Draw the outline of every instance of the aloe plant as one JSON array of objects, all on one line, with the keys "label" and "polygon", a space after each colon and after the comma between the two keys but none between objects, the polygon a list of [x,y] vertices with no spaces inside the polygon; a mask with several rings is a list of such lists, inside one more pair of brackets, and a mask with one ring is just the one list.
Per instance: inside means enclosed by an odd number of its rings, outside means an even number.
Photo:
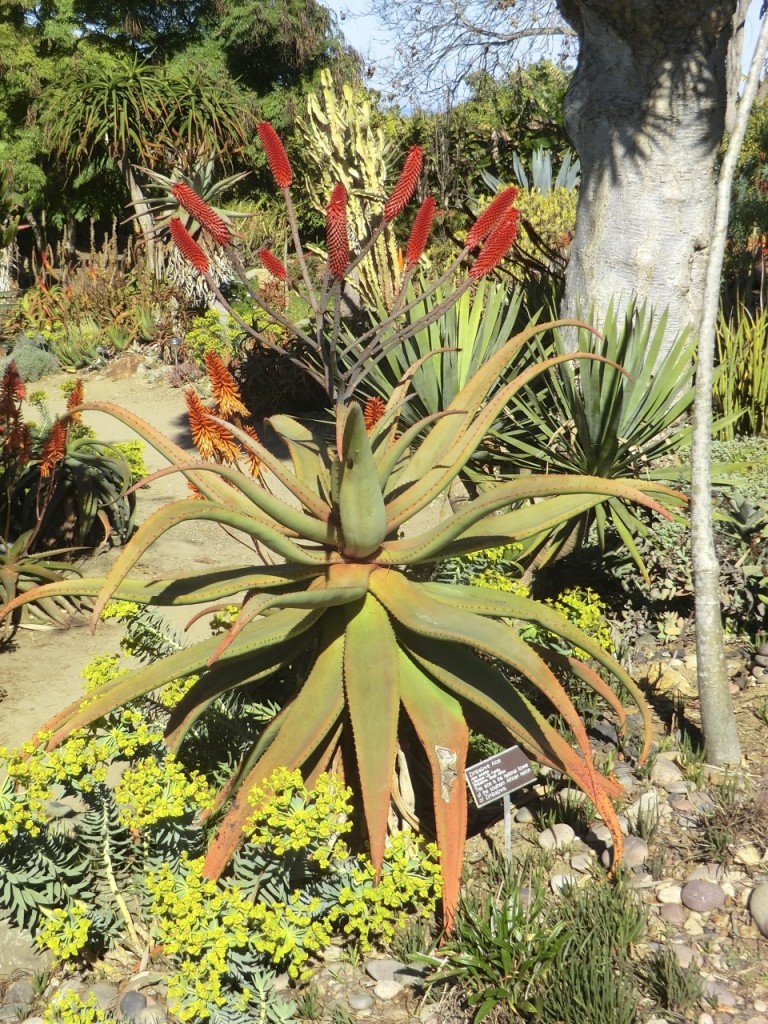
[{"label": "aloe plant", "polygon": [[[474,250],[480,249],[463,281],[451,293],[402,326],[412,306],[407,292],[427,240],[435,203],[424,199],[409,240],[399,295],[385,317],[357,338],[341,334],[342,283],[416,191],[423,156],[414,146],[375,226],[353,253],[347,229],[345,187],[338,183],[325,213],[329,256],[322,283],[313,283],[298,235],[290,194],[292,171],[281,142],[266,121],[258,127],[275,180],[285,196],[298,266],[315,323],[293,325],[245,280],[250,293],[281,325],[289,327],[313,360],[308,364],[278,348],[324,386],[335,410],[335,444],[325,444],[301,423],[282,415],[268,421],[290,453],[291,469],[249,431],[196,407],[196,435],[247,451],[262,467],[259,479],[221,462],[197,462],[148,424],[113,404],[84,403],[72,414],[89,408],[113,415],[153,445],[194,487],[199,497],[176,501],[149,516],[105,576],[45,586],[6,603],[0,615],[12,614],[27,601],[66,596],[93,599],[93,627],[107,601],[116,597],[156,606],[206,605],[208,611],[245,592],[236,622],[225,635],[200,642],[110,682],[84,708],[79,700],[47,723],[49,748],[116,708],[185,675],[200,676],[170,716],[166,740],[176,752],[219,694],[244,685],[263,686],[290,664],[299,680],[218,794],[213,814],[219,819],[204,865],[208,877],[219,877],[242,837],[250,790],[279,766],[305,767],[308,785],[330,764],[357,778],[373,864],[380,870],[385,847],[395,753],[415,736],[431,769],[434,826],[441,852],[445,927],[451,926],[458,896],[467,814],[464,774],[470,726],[503,742],[515,739],[535,760],[565,773],[590,797],[612,831],[616,859],[622,856],[622,835],[610,798],[622,795],[620,785],[596,771],[584,726],[553,666],[597,691],[624,725],[627,715],[619,698],[593,668],[574,658],[553,659],[523,639],[520,628],[534,623],[594,658],[638,706],[646,725],[645,756],[650,739],[648,706],[630,677],[601,647],[549,607],[517,595],[423,580],[424,567],[447,558],[525,540],[616,497],[658,510],[674,493],[656,482],[602,479],[585,475],[522,475],[487,491],[422,533],[414,521],[461,473],[504,408],[535,375],[574,356],[556,355],[500,384],[511,361],[535,335],[556,325],[532,326],[499,345],[467,378],[441,411],[402,426],[401,417],[419,361],[410,367],[387,400],[365,414],[353,398],[370,368],[431,322],[496,267],[516,238],[515,189],[500,193],[469,232],[463,251],[449,270],[421,294],[429,297],[457,272]],[[129,577],[144,553],[179,522],[209,520],[242,533],[282,562],[242,564],[146,580]],[[241,272],[227,226],[202,199],[185,194],[178,199]],[[224,303],[205,253],[176,217],[169,224],[177,248]],[[272,252],[263,249],[259,257],[273,276],[288,282],[289,270]],[[573,738],[568,740],[529,697],[533,686]],[[265,474],[273,476],[293,500],[280,498]],[[251,336],[269,347],[269,340],[240,320]]]},{"label": "aloe plant", "polygon": [[[164,606],[218,602],[248,593],[229,633],[196,644],[109,683],[85,709],[78,700],[46,724],[52,746],[121,705],[180,676],[196,673],[201,677],[172,714],[166,741],[174,752],[217,695],[233,687],[267,680],[303,652],[305,669],[299,687],[260,736],[220,795],[216,806],[224,813],[206,857],[206,873],[218,877],[238,844],[249,809],[247,793],[277,766],[308,766],[310,780],[340,755],[346,773],[358,775],[373,862],[382,865],[401,712],[410,720],[432,770],[435,827],[441,850],[446,924],[450,925],[458,893],[467,811],[464,771],[469,725],[503,740],[517,740],[533,758],[568,775],[591,798],[611,829],[619,858],[623,839],[610,799],[621,795],[621,786],[596,771],[585,729],[567,693],[541,654],[521,638],[516,623],[537,623],[594,657],[635,701],[649,727],[647,706],[631,678],[595,643],[550,608],[526,598],[467,587],[416,581],[409,569],[530,536],[614,495],[658,509],[663,487],[587,477],[526,476],[499,486],[428,530],[412,535],[407,524],[451,485],[502,408],[533,373],[528,371],[485,400],[503,367],[536,330],[532,328],[508,341],[468,382],[441,417],[424,420],[398,434],[398,414],[408,384],[395,389],[378,423],[367,433],[361,408],[354,403],[337,408],[335,448],[325,448],[306,427],[286,416],[269,421],[290,452],[292,471],[249,434],[213,416],[212,428],[228,429],[295,498],[295,506],[274,495],[273,489],[229,466],[190,462],[187,453],[131,413],[109,404],[87,403],[81,407],[111,414],[140,434],[199,490],[203,499],[181,499],[156,512],[140,528],[106,577],[45,586],[32,594],[38,598],[75,595],[94,599],[93,622],[111,597]],[[147,549],[180,522],[207,519],[240,531],[285,560],[283,564],[230,566],[158,580],[132,580],[127,577]],[[623,724],[625,709],[609,687],[585,664],[570,658],[572,673],[607,699]],[[575,750],[529,699],[521,678],[536,687],[573,734]],[[9,614],[32,597],[21,594],[1,611]]]}]

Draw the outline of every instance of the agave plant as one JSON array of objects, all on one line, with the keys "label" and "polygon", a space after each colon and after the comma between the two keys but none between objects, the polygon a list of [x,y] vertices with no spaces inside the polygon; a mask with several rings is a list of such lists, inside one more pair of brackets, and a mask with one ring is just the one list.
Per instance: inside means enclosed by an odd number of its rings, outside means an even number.
[{"label": "agave plant", "polygon": [[[85,708],[79,700],[47,723],[50,747],[114,709],[181,676],[197,673],[200,677],[172,714],[166,734],[169,747],[178,752],[192,727],[221,693],[244,684],[261,685],[289,664],[301,666],[301,679],[219,794],[214,813],[223,814],[207,852],[205,873],[217,878],[238,845],[249,809],[247,793],[277,766],[305,766],[310,781],[333,762],[358,780],[373,863],[382,866],[398,737],[416,734],[431,768],[434,825],[441,852],[445,923],[450,926],[458,895],[467,812],[464,777],[469,725],[498,739],[518,741],[531,757],[566,774],[589,796],[612,830],[616,857],[621,857],[622,836],[610,798],[621,796],[621,786],[595,769],[584,725],[546,655],[521,638],[518,625],[535,623],[595,658],[640,708],[646,725],[645,755],[650,737],[648,709],[632,679],[597,644],[547,606],[524,597],[420,580],[411,570],[450,557],[525,538],[595,506],[609,495],[658,509],[663,486],[580,476],[524,476],[499,486],[424,532],[413,534],[410,522],[452,483],[502,409],[536,370],[530,369],[487,398],[505,365],[538,328],[514,336],[473,375],[442,415],[429,417],[398,433],[399,414],[408,386],[407,380],[394,390],[379,420],[367,431],[362,410],[355,402],[337,407],[335,446],[325,446],[297,421],[281,415],[269,421],[291,454],[292,470],[251,435],[217,416],[208,417],[211,431],[228,433],[294,496],[290,504],[263,481],[224,464],[191,462],[187,453],[129,412],[107,403],[81,406],[111,414],[140,434],[161,454],[197,488],[201,497],[174,502],[150,516],[125,548],[106,577],[46,586],[10,601],[1,612],[7,615],[33,598],[73,595],[94,599],[93,624],[113,596],[160,606],[219,603],[246,592],[238,617],[227,634],[200,642],[107,684]],[[230,566],[146,581],[128,577],[146,550],[180,522],[209,519],[243,533],[284,560],[283,564]],[[560,660],[574,676],[603,696],[624,724],[623,704],[593,668],[573,658]],[[573,746],[529,698],[533,685],[573,736]]]}]

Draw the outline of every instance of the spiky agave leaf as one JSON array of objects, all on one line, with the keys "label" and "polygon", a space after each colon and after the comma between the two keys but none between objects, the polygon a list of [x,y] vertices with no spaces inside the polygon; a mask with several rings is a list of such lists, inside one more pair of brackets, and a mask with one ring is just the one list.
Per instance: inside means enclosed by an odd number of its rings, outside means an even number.
[{"label": "spiky agave leaf", "polygon": [[[557,672],[565,664],[523,640],[513,622],[534,622],[596,658],[648,717],[640,692],[612,658],[552,609],[513,595],[415,582],[406,576],[404,567],[514,541],[617,496],[659,510],[660,485],[637,481],[606,481],[591,477],[527,476],[484,494],[421,535],[401,537],[401,528],[441,493],[465,464],[511,393],[532,375],[530,370],[489,397],[501,369],[533,331],[512,339],[472,377],[444,414],[429,418],[397,436],[397,407],[406,395],[400,387],[369,432],[358,406],[337,409],[336,451],[327,447],[303,426],[282,415],[270,423],[289,448],[292,468],[277,459],[258,439],[229,423],[233,437],[287,488],[296,505],[273,496],[266,483],[226,466],[191,461],[188,454],[132,415],[110,405],[97,406],[131,426],[199,489],[202,499],[176,502],[149,517],[104,579],[51,585],[37,593],[51,598],[73,593],[97,598],[97,609],[113,596],[126,596],[145,604],[188,605],[197,597],[202,605],[247,591],[238,620],[225,637],[204,641],[112,682],[89,706],[71,705],[50,722],[55,746],[75,729],[180,675],[200,675],[169,723],[167,738],[175,750],[217,696],[248,681],[258,685],[300,653],[303,674],[297,691],[256,739],[216,801],[222,816],[205,862],[208,876],[218,876],[239,843],[249,807],[246,793],[276,766],[307,766],[311,778],[337,755],[346,758],[345,774],[357,773],[374,864],[380,866],[385,844],[392,770],[402,712],[411,722],[432,771],[435,827],[442,853],[445,919],[450,924],[457,899],[467,814],[464,774],[468,724],[476,724],[503,741],[517,740],[532,757],[565,773],[590,796],[614,835],[616,856],[621,854],[621,834],[611,801],[622,789],[596,770],[583,725]],[[144,582],[126,579],[141,555],[179,521],[209,519],[250,536],[286,561],[275,567],[244,565]],[[538,689],[544,701],[565,721],[576,742],[574,748],[517,687],[520,676]],[[606,698],[622,720],[621,706],[589,668],[572,659],[573,673]],[[35,598],[34,591],[5,606],[7,611]]]}]

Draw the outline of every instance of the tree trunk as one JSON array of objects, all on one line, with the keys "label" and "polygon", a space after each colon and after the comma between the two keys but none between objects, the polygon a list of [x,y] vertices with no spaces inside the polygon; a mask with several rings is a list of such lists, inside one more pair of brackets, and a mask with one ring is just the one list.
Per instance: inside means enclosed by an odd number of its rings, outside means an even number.
[{"label": "tree trunk", "polygon": [[648,299],[658,311],[669,309],[669,339],[686,325],[699,323],[716,197],[714,167],[726,120],[729,87],[733,89],[733,55],[728,62],[729,41],[741,41],[741,33],[735,31],[735,8],[746,0],[558,0],[561,12],[580,37],[579,62],[565,101],[566,128],[580,158],[582,173],[575,237],[566,277],[565,313],[586,315],[594,306],[603,315],[613,295],[621,308],[634,290],[641,301]]},{"label": "tree trunk", "polygon": [[157,248],[154,219],[142,190],[134,174],[128,154],[124,154],[121,160],[121,170],[128,189],[145,248],[148,265],[153,276],[160,277],[161,268],[157,256]]}]

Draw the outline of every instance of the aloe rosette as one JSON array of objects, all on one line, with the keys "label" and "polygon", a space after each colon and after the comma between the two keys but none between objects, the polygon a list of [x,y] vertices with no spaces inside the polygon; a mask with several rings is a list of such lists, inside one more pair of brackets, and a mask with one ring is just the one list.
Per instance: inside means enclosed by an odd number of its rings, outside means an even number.
[{"label": "aloe rosette", "polygon": [[[246,593],[238,617],[227,634],[200,642],[110,682],[85,708],[77,701],[48,723],[51,747],[108,712],[181,676],[196,673],[199,679],[171,715],[166,742],[176,752],[193,724],[217,697],[230,688],[265,680],[303,654],[304,677],[220,793],[214,813],[222,816],[207,853],[205,871],[217,878],[238,845],[249,809],[247,793],[279,766],[305,766],[309,783],[339,755],[346,775],[358,777],[372,860],[380,869],[385,845],[394,766],[404,714],[410,721],[431,767],[435,826],[443,871],[445,923],[449,928],[457,900],[466,827],[467,799],[464,777],[469,724],[498,739],[518,741],[530,757],[567,775],[590,797],[613,833],[615,856],[621,857],[622,836],[610,798],[621,796],[621,786],[595,769],[584,725],[556,672],[566,660],[539,650],[521,638],[516,623],[534,623],[585,651],[606,669],[643,712],[648,746],[649,718],[646,704],[630,676],[598,645],[548,606],[513,594],[417,580],[408,568],[530,537],[614,496],[664,511],[655,498],[668,490],[659,484],[578,476],[522,476],[491,489],[422,533],[411,535],[408,521],[448,489],[510,397],[541,367],[530,369],[487,397],[511,357],[542,325],[514,337],[474,375],[444,412],[399,431],[398,410],[407,394],[407,380],[398,385],[370,433],[358,404],[337,407],[335,445],[324,446],[304,425],[284,415],[269,421],[291,454],[285,464],[247,433],[226,425],[294,497],[292,503],[277,496],[260,481],[229,466],[196,462],[164,436],[117,405],[90,403],[82,407],[109,413],[134,429],[170,461],[198,489],[201,497],[176,501],[151,515],[124,550],[106,578],[77,580],[41,588],[6,605],[3,614],[38,595],[76,594],[95,598],[93,623],[112,596],[154,605],[212,604]],[[146,550],[179,522],[210,519],[243,533],[285,560],[282,564],[229,566],[156,580],[131,580],[128,575]],[[613,690],[587,664],[568,658],[569,669],[610,703],[623,724],[626,712]],[[525,695],[531,682],[560,715],[572,739],[566,739]]]}]

